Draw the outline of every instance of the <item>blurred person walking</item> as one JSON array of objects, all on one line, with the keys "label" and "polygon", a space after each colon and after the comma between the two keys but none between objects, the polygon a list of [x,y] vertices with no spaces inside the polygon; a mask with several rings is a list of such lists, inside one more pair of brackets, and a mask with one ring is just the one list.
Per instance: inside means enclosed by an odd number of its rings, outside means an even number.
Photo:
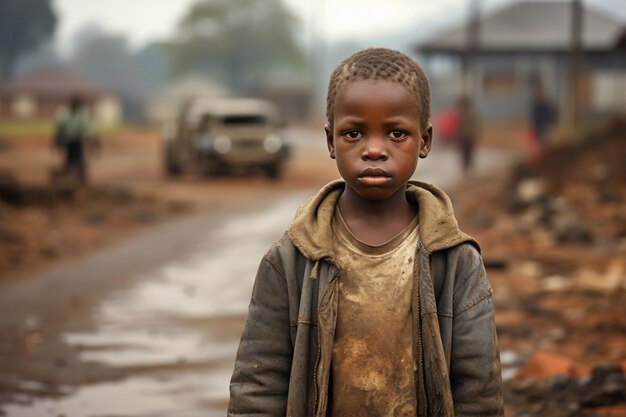
[{"label": "blurred person walking", "polygon": [[478,135],[479,125],[479,121],[472,102],[468,96],[462,95],[457,102],[457,136],[456,140],[461,158],[463,172],[466,173],[470,170],[473,164],[476,144]]},{"label": "blurred person walking", "polygon": [[556,112],[555,107],[542,86],[538,85],[535,89],[531,103],[530,111],[532,134],[540,147],[541,149],[545,146],[547,139],[547,133],[556,120]]},{"label": "blurred person walking", "polygon": [[525,140],[529,150],[530,160],[532,164],[538,164],[543,158],[543,152],[547,142],[548,132],[556,120],[557,113],[554,105],[547,95],[541,84],[536,84],[530,104],[529,114],[530,118],[530,125],[527,131]]},{"label": "blurred person walking", "polygon": [[56,125],[54,137],[54,146],[65,152],[65,161],[60,173],[62,175],[75,175],[82,184],[86,183],[87,179],[87,166],[85,155],[84,146],[85,142],[92,139],[92,132],[89,113],[81,97],[75,96],[70,99],[67,105],[59,109],[56,118]]}]

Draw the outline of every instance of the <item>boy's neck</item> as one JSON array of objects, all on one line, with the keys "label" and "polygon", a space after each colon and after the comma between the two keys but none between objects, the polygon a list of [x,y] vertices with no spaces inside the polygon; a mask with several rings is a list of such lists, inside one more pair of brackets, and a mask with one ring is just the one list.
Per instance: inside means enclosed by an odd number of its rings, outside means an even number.
[{"label": "boy's neck", "polygon": [[347,186],[338,201],[341,213],[350,231],[361,241],[372,246],[376,246],[386,243],[405,229],[411,222],[417,213],[417,208],[406,199],[404,187],[388,198],[383,200],[368,200],[361,197]]}]

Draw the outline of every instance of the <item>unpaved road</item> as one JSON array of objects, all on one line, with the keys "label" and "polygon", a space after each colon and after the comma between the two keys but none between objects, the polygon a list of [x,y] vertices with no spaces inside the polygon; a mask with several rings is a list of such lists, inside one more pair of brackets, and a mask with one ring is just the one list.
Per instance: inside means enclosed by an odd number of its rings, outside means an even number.
[{"label": "unpaved road", "polygon": [[[223,179],[205,185],[188,179],[179,184],[164,184],[170,194],[180,193],[186,196],[203,191],[223,202],[184,218],[159,226],[141,235],[73,262],[57,266],[27,279],[0,284],[0,415],[15,416],[223,416],[227,402],[228,382],[257,264],[269,245],[278,238],[287,226],[297,206],[336,173],[325,155],[323,143],[302,138],[319,136],[309,131],[289,131],[288,135],[295,146],[295,157],[282,183]],[[459,177],[457,157],[450,149],[440,148],[418,165],[418,178],[450,187]],[[510,160],[510,154],[496,151],[485,151],[479,154],[480,170],[490,170]],[[135,180],[136,187],[153,187],[153,176]],[[126,174],[136,168],[129,161],[126,170]]]}]

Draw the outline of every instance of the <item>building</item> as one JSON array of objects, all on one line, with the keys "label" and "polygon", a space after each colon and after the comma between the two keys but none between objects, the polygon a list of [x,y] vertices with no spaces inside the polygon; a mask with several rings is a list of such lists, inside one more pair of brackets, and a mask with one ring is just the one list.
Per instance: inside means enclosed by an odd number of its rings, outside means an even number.
[{"label": "building", "polygon": [[55,69],[38,71],[22,77],[14,79],[5,84],[0,86],[0,120],[22,120],[49,119],[54,118],[59,107],[68,103],[71,98],[78,96],[89,106],[93,121],[98,124],[108,126],[115,126],[120,124],[122,116],[122,107],[119,97],[113,91],[66,70]]},{"label": "building", "polygon": [[[488,121],[527,121],[529,104],[534,90],[539,84],[556,103],[561,112],[565,112],[568,98],[568,63],[571,40],[571,1],[518,1],[480,18],[478,26],[478,46],[472,80],[474,97],[484,119]],[[626,95],[619,93],[626,90],[626,52],[624,48],[624,23],[593,9],[583,6],[582,17],[582,46],[580,88],[582,93],[581,104],[584,113],[608,113],[626,110]],[[433,84],[433,105],[436,110],[448,105],[462,92],[461,71],[463,58],[468,50],[467,23],[463,23],[444,31],[417,45],[417,50],[424,58],[424,64]],[[443,76],[440,68],[448,69]]]}]

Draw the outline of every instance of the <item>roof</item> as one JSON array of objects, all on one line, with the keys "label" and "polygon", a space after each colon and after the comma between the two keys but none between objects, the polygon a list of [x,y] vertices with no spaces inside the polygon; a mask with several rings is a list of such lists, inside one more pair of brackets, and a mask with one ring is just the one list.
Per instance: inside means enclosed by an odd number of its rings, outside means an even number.
[{"label": "roof", "polygon": [[[480,47],[482,51],[514,52],[525,51],[545,52],[550,51],[566,51],[570,49],[571,1],[519,1],[481,18],[480,25]],[[583,27],[582,42],[584,50],[605,51],[612,50],[616,45],[619,35],[624,29],[624,25],[611,17],[595,10],[585,7],[583,2]],[[416,47],[421,52],[438,52],[461,53],[467,49],[466,26],[465,22],[453,28],[439,33]]]},{"label": "roof", "polygon": [[3,85],[0,85],[0,95],[30,94],[40,97],[67,97],[75,95],[79,95],[86,98],[98,96],[104,94],[111,93],[112,91],[73,72],[59,69],[37,71],[23,77],[14,79]]}]

